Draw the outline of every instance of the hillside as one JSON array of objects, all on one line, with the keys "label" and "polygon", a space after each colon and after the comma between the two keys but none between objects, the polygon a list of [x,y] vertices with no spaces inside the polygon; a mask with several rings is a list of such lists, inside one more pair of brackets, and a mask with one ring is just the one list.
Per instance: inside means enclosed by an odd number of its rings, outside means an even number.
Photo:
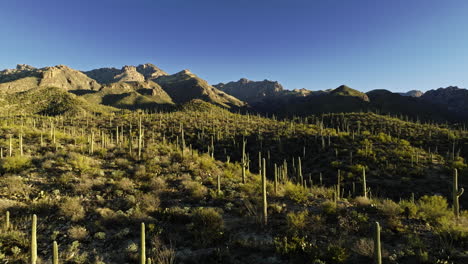
[{"label": "hillside", "polygon": [[163,88],[176,103],[186,103],[193,99],[201,99],[217,105],[229,108],[238,108],[245,105],[242,101],[219,90],[210,85],[204,80],[187,70],[185,70],[175,74],[166,76],[161,76],[154,80],[157,83]]},{"label": "hillside", "polygon": [[51,261],[53,240],[58,243],[59,259],[65,263],[137,263],[142,245],[140,240],[141,224],[144,223],[146,256],[156,263],[371,263],[374,258],[375,221],[381,226],[380,237],[383,263],[465,263],[467,259],[468,220],[466,196],[460,199],[460,216],[456,219],[452,210],[451,190],[453,170],[458,168],[461,187],[468,187],[463,153],[444,155],[454,140],[467,143],[468,132],[436,125],[405,121],[397,118],[365,113],[337,114],[280,120],[252,115],[235,114],[197,99],[186,104],[180,111],[150,114],[132,112],[80,117],[75,116],[6,118],[1,121],[0,146],[3,154],[0,159],[0,214],[9,213],[10,225],[4,225],[0,231],[0,258],[7,263],[25,263],[29,260],[32,214],[37,215],[37,245],[39,262]]}]

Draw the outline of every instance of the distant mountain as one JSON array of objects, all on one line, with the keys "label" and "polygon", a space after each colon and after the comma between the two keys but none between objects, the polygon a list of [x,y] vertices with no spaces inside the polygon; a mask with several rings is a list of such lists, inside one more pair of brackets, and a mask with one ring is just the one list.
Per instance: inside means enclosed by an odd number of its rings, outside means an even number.
[{"label": "distant mountain", "polygon": [[249,103],[254,103],[262,100],[269,97],[277,96],[282,94],[284,90],[281,84],[275,81],[263,80],[265,81],[252,81],[242,77],[239,81],[235,82],[224,83],[220,83],[213,86],[231,95]]},{"label": "distant mountain", "polygon": [[201,99],[208,102],[228,108],[235,107],[241,107],[245,105],[245,103],[238,99],[210,85],[204,80],[200,78],[188,70],[184,70],[172,75],[161,76],[154,80],[157,83],[167,92],[174,102],[179,104],[188,102],[194,99]]},{"label": "distant mountain", "polygon": [[424,93],[422,91],[418,90],[413,90],[406,92],[402,93],[398,93],[399,95],[413,97],[421,97]]},{"label": "distant mountain", "polygon": [[81,72],[62,65],[51,67],[47,67],[39,69],[26,65],[18,65],[16,69],[10,70],[5,70],[0,72],[0,93],[15,93],[39,87],[57,87],[68,91],[73,90],[98,90],[101,86],[97,81],[90,78]]},{"label": "distant mountain", "polygon": [[154,65],[147,63],[148,64],[143,64],[136,67],[134,66],[125,66],[120,69],[112,68],[102,68],[84,72],[83,73],[102,84],[108,84],[118,82],[141,82],[147,80],[151,80],[161,76],[168,75],[168,74]]},{"label": "distant mountain", "polygon": [[342,85],[336,88],[324,91],[310,92],[305,92],[303,97],[293,92],[286,93],[282,96],[271,97],[251,105],[253,108],[261,112],[270,113],[281,116],[294,115],[306,115],[333,112],[356,112],[363,111],[367,108],[369,100],[368,96],[364,93],[358,91],[344,85]]},{"label": "distant mountain", "polygon": [[427,120],[446,121],[444,120],[455,121],[454,116],[447,110],[443,107],[430,102],[423,102],[420,98],[391,92],[387,90],[380,89],[367,92],[369,99],[369,104],[368,109],[374,112],[385,114],[389,114],[400,115]]},{"label": "distant mountain", "polygon": [[468,89],[460,88],[456,86],[450,86],[446,88],[441,88],[434,90],[430,90],[424,93],[421,97],[423,101],[437,104],[452,112],[465,118],[468,118]]},{"label": "distant mountain", "polygon": [[[0,71],[0,95],[5,94],[4,98],[7,106],[12,98],[26,96],[30,91],[36,93],[40,97],[33,99],[41,100],[41,88],[54,88],[47,92],[48,96],[43,98],[65,98],[64,93],[71,93],[68,102],[75,100],[84,100],[94,107],[85,107],[81,109],[99,109],[110,110],[115,108],[98,107],[100,105],[110,106],[122,109],[172,109],[177,104],[188,102],[194,99],[200,99],[216,105],[228,108],[245,106],[244,102],[215,88],[194,74],[186,70],[172,75],[168,74],[152,64],[144,64],[137,66],[125,66],[120,69],[112,68],[104,68],[83,72],[75,70],[63,65],[41,68],[35,68],[29,65],[19,64],[16,68]],[[34,109],[26,108],[31,113],[38,113]],[[54,111],[50,114],[73,111]],[[11,107],[12,110],[21,111],[16,107]],[[56,97],[52,96],[54,92],[58,93]],[[77,106],[82,105],[83,101],[79,102]],[[13,96],[5,96],[9,94]]]}]

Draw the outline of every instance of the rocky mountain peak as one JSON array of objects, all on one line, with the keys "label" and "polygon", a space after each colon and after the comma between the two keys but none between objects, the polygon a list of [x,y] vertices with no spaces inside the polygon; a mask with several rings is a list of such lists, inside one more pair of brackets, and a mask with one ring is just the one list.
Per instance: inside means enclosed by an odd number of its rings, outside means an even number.
[{"label": "rocky mountain peak", "polygon": [[17,70],[23,71],[27,71],[36,70],[36,68],[32,66],[25,64],[17,64],[16,69]]}]

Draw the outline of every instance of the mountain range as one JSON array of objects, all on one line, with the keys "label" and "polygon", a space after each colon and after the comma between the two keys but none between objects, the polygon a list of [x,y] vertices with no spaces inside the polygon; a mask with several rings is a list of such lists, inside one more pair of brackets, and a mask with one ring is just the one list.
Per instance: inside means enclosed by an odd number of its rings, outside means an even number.
[{"label": "mountain range", "polygon": [[305,89],[286,90],[279,82],[270,80],[254,81],[242,78],[238,81],[234,81],[212,85],[187,69],[174,74],[169,74],[151,63],[134,66],[125,66],[120,69],[114,68],[103,68],[86,71],[79,71],[63,65],[39,68],[19,63],[16,68],[0,71],[0,108],[4,114],[45,114],[54,115],[67,113],[120,111],[126,109],[170,110],[196,99],[202,100],[233,111],[241,110],[286,116],[296,115],[300,116],[332,112],[352,112],[369,111],[437,121],[464,121],[468,119],[468,90],[454,86],[423,92],[415,90],[404,93],[395,93],[385,90],[374,90],[364,93],[344,85],[331,89],[316,91]]}]

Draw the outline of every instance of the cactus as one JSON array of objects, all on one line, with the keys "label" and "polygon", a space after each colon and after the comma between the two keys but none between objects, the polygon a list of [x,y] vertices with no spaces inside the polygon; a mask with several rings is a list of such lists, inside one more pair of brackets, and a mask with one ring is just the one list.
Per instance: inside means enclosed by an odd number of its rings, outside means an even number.
[{"label": "cactus", "polygon": [[23,137],[21,132],[19,135],[20,154],[20,156],[23,156]]},{"label": "cactus", "polygon": [[138,133],[139,131],[138,138],[138,158],[140,161],[141,157],[142,141],[143,136],[142,125],[142,119],[140,114],[139,121],[139,129]]},{"label": "cactus", "polygon": [[278,176],[277,165],[278,164],[274,163],[274,191],[276,196],[277,192],[278,182]]},{"label": "cactus", "polygon": [[336,187],[337,193],[337,199],[341,198],[340,193],[341,188],[340,184],[341,180],[341,172],[342,171],[338,170],[337,177],[337,189]]},{"label": "cactus", "polygon": [[366,178],[366,173],[365,168],[363,168],[362,175],[362,181],[363,191],[363,195],[366,199],[367,197],[367,193]]},{"label": "cactus", "polygon": [[221,193],[221,177],[219,173],[217,176],[217,194],[220,195]]},{"label": "cactus", "polygon": [[246,171],[247,163],[245,150],[246,148],[246,141],[247,140],[243,139],[242,156],[242,183],[245,183],[246,181]]},{"label": "cactus", "polygon": [[151,258],[147,258],[147,264],[151,264],[152,263]]},{"label": "cactus", "polygon": [[381,248],[380,233],[381,229],[380,226],[378,222],[375,222],[375,226],[374,243],[374,260],[375,264],[382,264]]},{"label": "cactus", "polygon": [[146,260],[146,250],[145,233],[145,225],[142,221],[141,226],[140,243],[140,264],[145,264]]},{"label": "cactus", "polygon": [[37,226],[37,216],[34,214],[32,217],[32,222],[30,248],[30,263],[32,264],[36,264],[37,260],[37,238],[36,234]]},{"label": "cactus", "polygon": [[453,208],[455,217],[458,218],[459,216],[459,197],[463,194],[464,190],[464,188],[462,188],[458,189],[458,170],[456,169],[454,169],[453,182],[452,188],[453,204]]},{"label": "cactus", "polygon": [[262,160],[262,187],[263,205],[263,224],[266,226],[268,222],[267,209],[267,192],[266,187],[267,183],[266,174],[266,161],[264,157]]},{"label": "cactus", "polygon": [[298,166],[297,171],[298,175],[296,176],[298,176],[298,180],[301,185],[303,182],[302,166],[301,162],[301,158],[299,157],[298,157]]},{"label": "cactus", "polygon": [[5,217],[5,229],[6,231],[10,229],[10,213],[11,212],[7,211]]},{"label": "cactus", "polygon": [[58,264],[59,262],[58,247],[58,245],[56,241],[53,241],[53,264]]}]

